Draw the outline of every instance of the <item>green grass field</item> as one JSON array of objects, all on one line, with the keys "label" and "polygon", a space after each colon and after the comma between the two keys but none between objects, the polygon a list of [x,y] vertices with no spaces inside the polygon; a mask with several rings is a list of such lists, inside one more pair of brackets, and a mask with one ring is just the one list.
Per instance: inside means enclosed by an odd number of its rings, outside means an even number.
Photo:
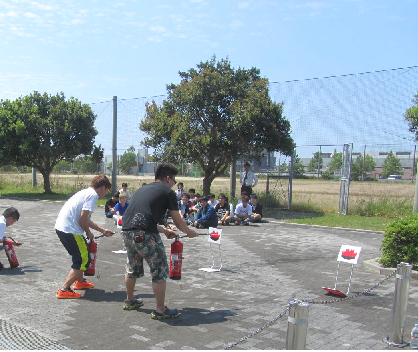
[{"label": "green grass field", "polygon": [[[412,214],[415,185],[411,183],[352,182],[350,188],[349,215],[345,216],[338,213],[339,182],[319,180],[293,180],[293,200],[291,209],[283,211],[276,208],[264,208],[265,217],[272,218],[280,221],[305,224],[379,231],[384,231],[387,224],[395,218]],[[30,174],[6,174],[0,174],[0,196],[11,198],[36,199],[59,201],[65,201],[74,193],[90,185],[93,175],[51,175],[51,186],[55,194],[50,195],[44,194],[42,177],[38,174],[38,186],[32,187]],[[145,182],[153,182],[153,176],[118,176],[118,183],[127,182],[132,193]],[[229,195],[229,178],[218,178],[213,181],[211,191],[216,194],[223,192]],[[202,178],[180,177],[176,180],[184,183],[186,189],[195,188],[197,192],[202,193]],[[264,204],[266,193],[266,180],[260,177],[260,181],[256,188],[260,200]],[[282,195],[284,191],[273,185],[270,195],[273,199]],[[98,200],[98,205],[105,205],[106,199]],[[286,183],[280,186],[287,187]]]}]

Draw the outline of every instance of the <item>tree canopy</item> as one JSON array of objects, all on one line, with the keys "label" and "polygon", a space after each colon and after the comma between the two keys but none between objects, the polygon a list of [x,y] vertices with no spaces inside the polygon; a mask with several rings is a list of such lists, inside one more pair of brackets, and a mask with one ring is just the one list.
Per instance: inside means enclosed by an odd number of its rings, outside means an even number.
[{"label": "tree canopy", "polygon": [[415,93],[413,101],[412,99],[413,106],[407,109],[404,115],[405,118],[408,123],[410,132],[414,133],[415,137],[416,138],[414,139],[418,141],[418,94],[416,94]]},{"label": "tree canopy", "polygon": [[119,167],[123,174],[129,174],[130,168],[137,165],[135,150],[134,146],[130,146],[124,153],[121,157],[119,163]]},{"label": "tree canopy", "polygon": [[2,165],[9,165],[34,167],[44,176],[44,188],[46,193],[52,193],[50,182],[50,174],[57,163],[63,160],[71,161],[80,154],[90,154],[93,148],[94,139],[98,132],[94,127],[95,115],[88,104],[83,104],[73,97],[67,100],[62,92],[53,96],[46,93],[42,94],[36,91],[29,95],[18,98],[14,101],[6,100],[0,102],[0,161]]},{"label": "tree canopy", "polygon": [[354,180],[364,180],[366,172],[370,172],[375,170],[376,166],[376,164],[372,156],[368,154],[366,154],[365,159],[365,161],[363,161],[363,155],[360,154],[352,164],[351,173],[351,178]]},{"label": "tree canopy", "polygon": [[290,135],[290,123],[282,116],[283,104],[274,102],[270,99],[268,89],[268,79],[260,77],[260,72],[258,68],[244,69],[233,69],[228,58],[217,61],[215,55],[211,60],[203,62],[186,72],[179,72],[182,81],[178,84],[167,85],[168,97],[159,107],[154,103],[146,105],[146,118],[140,123],[140,129],[149,134],[143,142],[146,146],[155,148],[160,160],[175,162],[180,160],[199,163],[204,172],[203,190],[205,194],[210,192],[210,185],[216,177],[223,175],[232,162],[239,158],[259,161],[266,151],[280,151],[286,155],[290,155],[294,147],[294,142]]},{"label": "tree canopy", "polygon": [[383,169],[382,176],[387,177],[390,175],[403,175],[403,167],[402,167],[400,159],[395,156],[392,151],[390,151],[383,164]]},{"label": "tree canopy", "polygon": [[308,165],[308,169],[307,167],[308,172],[313,172],[318,170],[318,162],[319,164],[319,169],[322,169],[323,165],[323,158],[321,157],[319,152],[315,152]]}]

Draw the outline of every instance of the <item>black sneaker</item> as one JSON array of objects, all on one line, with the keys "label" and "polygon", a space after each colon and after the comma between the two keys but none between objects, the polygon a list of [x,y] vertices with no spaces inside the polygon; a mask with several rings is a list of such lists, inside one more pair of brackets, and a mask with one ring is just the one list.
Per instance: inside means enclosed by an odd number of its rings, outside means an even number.
[{"label": "black sneaker", "polygon": [[169,309],[166,307],[165,307],[166,309],[164,313],[159,313],[154,310],[151,314],[151,318],[157,320],[161,320],[175,318],[179,316],[180,314],[177,309]]}]

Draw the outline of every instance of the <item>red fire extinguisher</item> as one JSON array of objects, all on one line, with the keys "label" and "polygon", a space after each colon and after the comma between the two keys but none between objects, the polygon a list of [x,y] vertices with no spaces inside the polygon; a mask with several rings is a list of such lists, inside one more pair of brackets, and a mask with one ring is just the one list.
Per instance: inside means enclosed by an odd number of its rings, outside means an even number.
[{"label": "red fire extinguisher", "polygon": [[176,280],[180,280],[181,278],[181,273],[182,259],[183,245],[181,241],[180,243],[179,236],[177,236],[171,245],[170,262],[170,270],[169,268],[170,279]]},{"label": "red fire extinguisher", "polygon": [[11,268],[16,268],[20,265],[19,264],[13,245],[13,242],[15,242],[11,239],[7,239],[7,238],[3,240],[3,245],[7,255]]},{"label": "red fire extinguisher", "polygon": [[96,263],[97,253],[97,243],[93,241],[95,240],[90,240],[90,242],[88,244],[89,253],[90,257],[90,265],[84,273],[85,276],[94,276],[95,274]]}]

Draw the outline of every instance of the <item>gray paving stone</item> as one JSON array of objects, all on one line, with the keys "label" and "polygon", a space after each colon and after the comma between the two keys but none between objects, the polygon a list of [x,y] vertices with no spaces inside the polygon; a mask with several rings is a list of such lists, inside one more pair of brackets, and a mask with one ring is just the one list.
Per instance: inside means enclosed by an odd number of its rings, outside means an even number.
[{"label": "gray paving stone", "polygon": [[[120,237],[99,238],[98,265],[101,278],[91,277],[96,288],[83,292],[83,298],[75,300],[59,300],[55,298],[56,291],[65,279],[70,266],[70,258],[56,236],[54,229],[55,219],[63,203],[51,202],[19,201],[0,199],[0,209],[9,206],[16,206],[22,215],[20,221],[6,230],[10,236],[25,243],[16,251],[21,265],[21,270],[4,269],[0,274],[0,286],[13,308],[8,305],[0,305],[0,319],[35,336],[53,341],[58,346],[74,349],[221,349],[254,332],[285,311],[288,303],[295,299],[336,301],[335,297],[326,295],[321,286],[334,286],[337,264],[336,259],[341,244],[349,244],[362,247],[361,262],[378,257],[382,235],[378,233],[295,225],[270,222],[248,227],[229,226],[224,228],[222,241],[223,271],[215,273],[208,273],[198,269],[211,264],[209,244],[205,235],[195,239],[183,238],[184,254],[182,281],[167,281],[166,305],[180,309],[180,318],[161,322],[152,320],[150,314],[155,305],[149,274],[137,282],[136,293],[146,304],[137,311],[123,311],[122,307],[124,298],[124,274],[125,256],[111,251],[121,249]],[[395,279],[389,279],[369,294],[345,301],[326,304],[315,303],[310,306],[307,342],[307,349],[393,349],[382,342],[389,329]],[[287,316],[283,316],[272,325],[233,349],[286,349]],[[355,268],[352,286],[352,293],[361,292],[380,281],[385,277],[363,268],[361,263]],[[418,281],[412,280],[405,326],[405,339],[409,341],[409,333],[418,315]],[[112,221],[104,217],[102,208],[97,208],[92,217],[94,221],[109,228],[114,228]],[[342,268],[341,288],[348,283],[344,277],[350,268]],[[7,260],[2,250],[0,260],[7,265]],[[164,240],[168,254],[171,240]]]}]

